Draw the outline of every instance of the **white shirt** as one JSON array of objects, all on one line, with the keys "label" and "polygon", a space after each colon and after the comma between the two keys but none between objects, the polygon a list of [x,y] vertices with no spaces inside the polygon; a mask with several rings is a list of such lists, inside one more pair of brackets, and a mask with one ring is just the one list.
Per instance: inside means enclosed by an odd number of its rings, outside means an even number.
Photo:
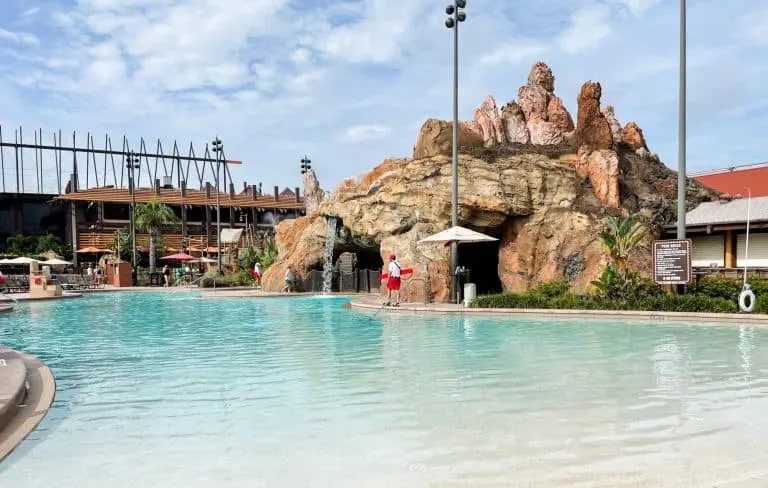
[{"label": "white shirt", "polygon": [[398,264],[396,260],[390,262],[388,270],[389,274],[390,277],[397,278],[401,276],[401,269],[399,263]]},{"label": "white shirt", "polygon": [[258,263],[256,263],[254,267],[254,271],[255,273],[259,273],[260,275],[260,267]]}]

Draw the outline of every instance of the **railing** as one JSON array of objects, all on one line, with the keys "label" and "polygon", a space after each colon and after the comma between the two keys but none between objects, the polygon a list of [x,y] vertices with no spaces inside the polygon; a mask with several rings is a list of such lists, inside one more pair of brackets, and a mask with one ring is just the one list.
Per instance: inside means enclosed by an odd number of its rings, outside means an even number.
[{"label": "railing", "polygon": [[[342,272],[334,271],[332,282],[332,291],[360,293],[366,293],[377,292],[380,288],[380,270],[373,270],[361,269],[350,272]],[[312,270],[297,286],[308,292],[321,292],[323,281],[322,271],[318,270]]]}]

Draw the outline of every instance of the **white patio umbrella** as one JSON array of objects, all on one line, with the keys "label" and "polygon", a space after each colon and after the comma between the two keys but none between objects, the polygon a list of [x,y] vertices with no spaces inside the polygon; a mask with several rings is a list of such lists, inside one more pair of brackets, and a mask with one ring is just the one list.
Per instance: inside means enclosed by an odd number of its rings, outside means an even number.
[{"label": "white patio umbrella", "polygon": [[455,242],[460,243],[472,243],[498,241],[498,239],[460,226],[455,226],[423,239],[417,242],[422,243],[436,242],[449,243]]},{"label": "white patio umbrella", "polygon": [[40,264],[47,265],[55,266],[60,265],[70,265],[73,263],[68,261],[56,258],[52,258],[54,259],[50,259],[43,261],[41,261]]},{"label": "white patio umbrella", "polygon": [[24,264],[39,263],[40,261],[32,258],[26,257],[18,257],[13,259],[12,259],[7,262],[9,264]]},{"label": "white patio umbrella", "polygon": [[191,261],[189,262],[198,263],[217,263],[217,261],[216,260],[205,257],[201,257]]},{"label": "white patio umbrella", "polygon": [[[473,243],[498,241],[498,239],[460,226],[455,226],[448,229],[418,241],[418,243],[443,243],[446,247],[452,243],[455,242],[459,244],[464,243],[468,244]],[[458,292],[456,299],[458,304]]]}]

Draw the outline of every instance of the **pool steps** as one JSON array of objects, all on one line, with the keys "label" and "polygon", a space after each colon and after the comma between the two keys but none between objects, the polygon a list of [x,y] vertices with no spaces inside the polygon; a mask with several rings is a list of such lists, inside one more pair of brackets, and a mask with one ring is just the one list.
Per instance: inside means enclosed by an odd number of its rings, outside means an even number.
[{"label": "pool steps", "polygon": [[36,358],[32,356],[9,349],[0,347],[0,462],[40,423],[52,404],[55,392],[55,381],[50,369]]}]

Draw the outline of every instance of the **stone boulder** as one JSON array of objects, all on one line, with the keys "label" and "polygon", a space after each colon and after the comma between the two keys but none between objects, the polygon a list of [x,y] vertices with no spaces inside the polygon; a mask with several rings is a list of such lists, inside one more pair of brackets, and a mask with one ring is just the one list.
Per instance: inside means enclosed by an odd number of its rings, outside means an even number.
[{"label": "stone boulder", "polygon": [[590,149],[611,149],[613,146],[613,138],[610,124],[600,109],[601,87],[600,83],[594,82],[587,82],[582,87],[578,97],[578,106],[577,123],[575,136],[577,144],[586,146]]},{"label": "stone boulder", "polygon": [[484,145],[489,146],[503,144],[507,142],[504,126],[495,100],[493,96],[488,96],[484,102],[475,110],[474,117],[474,121],[484,141]]},{"label": "stone boulder", "polygon": [[544,62],[537,62],[529,74],[527,83],[518,89],[518,104],[522,110],[526,123],[531,143],[537,145],[557,145],[566,143],[569,139],[568,135],[573,129],[573,120],[561,100],[554,95],[554,89],[555,79],[550,68]]},{"label": "stone boulder", "polygon": [[530,135],[527,126],[525,116],[521,108],[517,103],[513,101],[505,105],[501,111],[501,116],[507,142],[519,144],[530,144]]},{"label": "stone boulder", "polygon": [[631,121],[622,129],[622,141],[634,151],[641,153],[647,153],[648,149],[642,129],[633,121]]},{"label": "stone boulder", "polygon": [[[452,151],[452,122],[435,119],[428,119],[423,125],[420,131],[413,153],[413,159],[418,159],[427,158],[440,155],[451,155]],[[471,128],[465,123],[459,123],[458,147],[484,146],[483,136]]]},{"label": "stone boulder", "polygon": [[614,107],[609,105],[609,106],[604,107],[601,111],[609,125],[614,143],[618,143],[622,142],[622,133],[623,129],[619,121],[617,120]]},{"label": "stone boulder", "polygon": [[304,196],[305,210],[308,215],[315,213],[320,205],[324,202],[327,197],[326,192],[320,188],[319,182],[313,169],[310,169],[302,175],[304,190]]},{"label": "stone boulder", "polygon": [[523,292],[540,284],[555,280],[565,280],[570,282],[575,289],[582,290],[589,289],[591,282],[597,278],[608,261],[608,257],[595,229],[600,229],[602,224],[599,217],[571,209],[552,208],[528,217],[514,219],[504,228],[499,248],[499,275],[505,291],[512,292]]}]

